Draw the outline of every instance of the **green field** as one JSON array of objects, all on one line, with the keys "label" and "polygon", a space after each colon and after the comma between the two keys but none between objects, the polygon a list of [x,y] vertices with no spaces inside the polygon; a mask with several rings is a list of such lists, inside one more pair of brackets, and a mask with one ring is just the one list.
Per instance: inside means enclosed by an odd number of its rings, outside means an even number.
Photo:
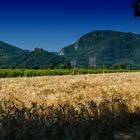
[{"label": "green field", "polygon": [[41,69],[37,70],[33,69],[0,69],[0,78],[2,78],[7,77],[5,78],[12,77],[27,77],[42,76],[46,76],[63,75],[69,75],[86,74],[90,74],[105,73],[109,73],[126,72],[139,72],[140,70],[136,70],[122,69]]}]

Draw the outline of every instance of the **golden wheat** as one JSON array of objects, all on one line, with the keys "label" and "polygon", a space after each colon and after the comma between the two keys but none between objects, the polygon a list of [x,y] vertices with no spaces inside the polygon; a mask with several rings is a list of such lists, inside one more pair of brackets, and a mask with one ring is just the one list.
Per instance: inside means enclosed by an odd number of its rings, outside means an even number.
[{"label": "golden wheat", "polygon": [[1,78],[0,81],[0,101],[4,100],[8,100],[13,101],[16,107],[24,106],[29,107],[32,101],[33,102],[37,102],[38,105],[44,104],[47,106],[54,104],[54,105],[63,104],[61,103],[67,102],[75,106],[76,104],[83,103],[86,101],[93,100],[97,102],[99,102],[105,99],[111,100],[113,96],[115,98],[120,96],[125,100],[129,102],[129,108],[134,109],[138,106],[140,106],[140,73],[138,72],[136,73],[127,73],[105,74],[98,74],[80,75],[58,76],[54,76],[27,78]]}]

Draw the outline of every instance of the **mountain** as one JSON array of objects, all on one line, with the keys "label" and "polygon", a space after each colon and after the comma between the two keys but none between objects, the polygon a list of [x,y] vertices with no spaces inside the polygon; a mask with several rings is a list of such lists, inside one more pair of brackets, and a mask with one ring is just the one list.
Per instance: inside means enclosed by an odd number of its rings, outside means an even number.
[{"label": "mountain", "polygon": [[23,55],[24,51],[21,49],[17,47],[11,45],[4,42],[0,41],[0,67],[6,67],[10,65],[11,66],[16,64],[14,63],[17,63],[19,61],[18,56]]},{"label": "mountain", "polygon": [[79,40],[72,44],[61,49],[61,51],[57,53],[58,52],[50,52],[46,51],[41,48],[35,48],[33,51],[23,50],[15,46],[8,44],[4,42],[0,41],[0,68],[69,68],[70,66],[70,61],[72,67],[81,67],[112,68],[116,68],[121,66],[131,68],[140,68],[140,35],[137,34],[120,32],[107,30],[102,31],[98,30],[94,31],[86,34],[79,39]]},{"label": "mountain", "polygon": [[26,59],[25,59],[18,65],[21,67],[26,65],[28,67],[33,68],[37,67],[36,68],[38,67],[43,68],[47,67],[45,68],[56,68],[63,64],[64,66],[64,64],[68,64],[68,60],[67,62],[64,57],[56,55],[56,54],[46,51],[41,48],[35,48],[33,52],[32,50],[29,54],[30,55],[27,55]]},{"label": "mountain", "polygon": [[86,34],[79,39],[79,40],[72,44],[61,49],[59,53],[60,56],[63,56],[69,60],[73,65],[81,67],[90,67],[88,66],[95,67],[104,67],[111,68],[120,65],[127,65],[128,68],[140,68],[140,35],[135,34],[131,33],[118,32],[116,31],[105,30],[103,31],[97,30]]},{"label": "mountain", "polygon": [[11,45],[4,42],[0,41],[0,67],[5,68],[52,68],[63,67],[67,67],[69,65],[68,61],[66,61],[64,57],[56,55],[56,54],[49,52],[39,48],[35,48],[33,51],[23,50],[17,47]]}]

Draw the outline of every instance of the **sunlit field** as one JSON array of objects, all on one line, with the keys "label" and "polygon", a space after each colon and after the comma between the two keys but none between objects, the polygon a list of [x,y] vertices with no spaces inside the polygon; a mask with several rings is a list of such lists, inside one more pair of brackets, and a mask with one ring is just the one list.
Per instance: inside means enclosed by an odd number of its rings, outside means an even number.
[{"label": "sunlit field", "polygon": [[69,102],[70,104],[74,105],[85,102],[85,101],[92,100],[99,102],[100,102],[105,99],[112,99],[112,97],[120,96],[124,99],[131,102],[132,103],[130,107],[134,109],[136,107],[140,105],[140,74],[139,72],[137,73],[126,73],[106,74],[102,74],[84,75],[64,76],[44,77],[22,78],[4,78],[0,79],[0,100],[9,100],[15,102],[15,104],[19,107],[22,105],[29,106],[31,102],[36,102],[40,105],[45,103],[46,106],[54,104],[55,105],[60,104],[65,102]]},{"label": "sunlit field", "polygon": [[[0,78],[0,120],[1,118],[0,127],[0,139],[5,139],[10,140],[11,137],[14,137],[18,139],[39,139],[43,140],[50,139],[71,139],[87,139],[91,140],[98,139],[116,139],[120,137],[134,139],[139,139],[140,133],[140,72],[134,73],[126,73],[104,74],[71,75],[63,76],[53,76],[25,78]],[[120,134],[122,131],[124,134]],[[137,133],[135,128],[137,128]]]}]

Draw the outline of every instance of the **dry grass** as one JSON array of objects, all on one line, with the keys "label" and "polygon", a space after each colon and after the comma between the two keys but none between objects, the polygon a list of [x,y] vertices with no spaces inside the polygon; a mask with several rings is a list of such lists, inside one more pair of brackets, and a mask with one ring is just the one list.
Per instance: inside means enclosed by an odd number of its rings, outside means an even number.
[{"label": "dry grass", "polygon": [[[63,140],[67,139],[74,140],[82,139],[93,140],[91,139],[108,140],[114,139],[120,135],[119,131],[123,130],[127,131],[130,138],[137,139],[134,134],[132,137],[130,134],[133,131],[139,135],[140,133],[140,108],[139,110],[140,102],[140,72],[136,73],[124,73],[108,74],[86,75],[64,76],[42,77],[28,78],[10,78],[0,79],[0,139],[9,140],[12,138],[15,139],[34,139],[39,140],[58,139]],[[134,129],[138,127],[138,132]]]}]

